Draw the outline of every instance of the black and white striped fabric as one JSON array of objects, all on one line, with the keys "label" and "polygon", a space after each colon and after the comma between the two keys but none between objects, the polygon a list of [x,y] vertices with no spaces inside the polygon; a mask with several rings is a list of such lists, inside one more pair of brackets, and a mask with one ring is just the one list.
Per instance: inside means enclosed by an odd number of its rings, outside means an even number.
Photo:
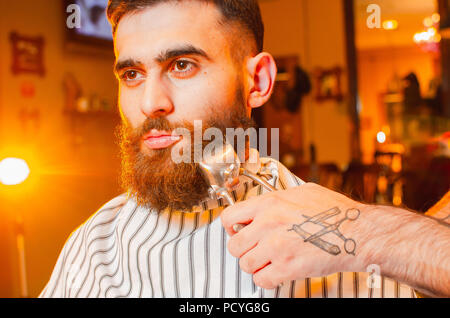
[{"label": "black and white striped fabric", "polygon": [[[239,261],[228,253],[227,246],[228,237],[222,225],[219,217],[223,208],[220,200],[207,200],[195,212],[167,211],[160,213],[138,206],[133,198],[123,194],[107,203],[70,235],[60,254],[49,282],[39,296],[44,298],[51,297],[63,298],[109,297],[232,298],[277,298],[298,297],[302,298],[341,297],[415,297],[413,290],[409,287],[382,277],[378,288],[368,288],[369,273],[337,273],[326,277],[287,282],[274,290],[264,290],[254,285],[252,276],[240,270]],[[292,174],[281,164],[268,158],[262,158],[261,163],[266,165],[270,160],[278,167],[278,177],[275,181],[278,189],[300,186],[303,182]],[[265,189],[246,180],[233,194],[238,201],[263,194]]]}]

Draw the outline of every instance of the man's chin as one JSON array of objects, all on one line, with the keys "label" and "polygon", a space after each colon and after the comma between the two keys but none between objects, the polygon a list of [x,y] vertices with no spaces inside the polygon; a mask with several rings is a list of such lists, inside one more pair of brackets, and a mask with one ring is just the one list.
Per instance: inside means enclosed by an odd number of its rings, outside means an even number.
[{"label": "man's chin", "polygon": [[148,189],[141,189],[141,191],[136,191],[132,192],[138,204],[139,205],[154,210],[158,212],[162,212],[166,210],[173,211],[188,212],[192,211],[194,207],[198,206],[203,200],[207,199],[207,191],[205,196],[198,196],[203,191],[195,186],[191,186],[190,189],[183,189],[183,193],[180,193],[177,185],[172,186],[166,185],[163,190],[152,187]]},{"label": "man's chin", "polygon": [[140,151],[141,155],[146,157],[147,158],[152,158],[158,156],[160,156],[165,152],[164,149],[151,149],[144,145],[142,145],[140,149]]},{"label": "man's chin", "polygon": [[196,164],[183,162],[176,164],[171,157],[171,149],[167,148],[162,150],[156,150],[146,149],[135,156],[125,166],[129,168],[123,170],[122,181],[135,197],[139,205],[145,206],[160,211],[167,209],[182,211],[191,210],[192,207],[199,205],[200,202],[208,197],[208,187]]}]

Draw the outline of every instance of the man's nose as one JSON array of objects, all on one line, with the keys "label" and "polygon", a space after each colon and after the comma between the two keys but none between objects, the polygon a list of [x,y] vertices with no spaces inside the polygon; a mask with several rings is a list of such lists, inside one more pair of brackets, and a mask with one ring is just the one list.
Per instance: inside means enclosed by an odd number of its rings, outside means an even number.
[{"label": "man's nose", "polygon": [[161,78],[148,78],[145,84],[145,87],[143,99],[141,102],[141,111],[146,117],[155,118],[169,115],[174,109],[172,101],[170,97],[169,91],[167,87],[163,82]]}]

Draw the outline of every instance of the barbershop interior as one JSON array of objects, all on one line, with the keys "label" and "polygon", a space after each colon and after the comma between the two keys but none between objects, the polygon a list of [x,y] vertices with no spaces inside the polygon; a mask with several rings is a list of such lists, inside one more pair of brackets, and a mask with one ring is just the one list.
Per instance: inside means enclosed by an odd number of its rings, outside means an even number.
[{"label": "barbershop interior", "polygon": [[[265,30],[264,51],[274,56],[278,71],[272,96],[264,106],[254,110],[252,116],[259,128],[279,129],[278,160],[303,181],[316,183],[362,202],[396,206],[426,214],[450,189],[450,0],[259,0]],[[107,0],[58,0],[46,1],[25,0],[8,2],[7,10],[0,11],[0,297],[34,298],[38,296],[48,281],[63,246],[69,235],[105,203],[122,193],[119,179],[121,160],[116,131],[121,119],[118,107],[118,83],[112,71],[115,59],[110,25],[105,14]],[[81,9],[81,27],[77,27],[76,11],[72,4]]]}]

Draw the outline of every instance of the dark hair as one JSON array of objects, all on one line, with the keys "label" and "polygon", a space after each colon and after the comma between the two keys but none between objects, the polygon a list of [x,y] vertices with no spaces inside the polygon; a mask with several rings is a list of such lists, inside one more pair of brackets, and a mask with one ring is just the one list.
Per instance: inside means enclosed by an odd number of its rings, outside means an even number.
[{"label": "dark hair", "polygon": [[[258,53],[263,51],[264,39],[264,27],[259,6],[257,0],[195,0],[200,1],[214,3],[222,14],[223,18],[219,23],[236,22],[246,28],[254,38]],[[125,14],[136,12],[157,4],[167,2],[180,2],[185,0],[109,0],[107,11],[107,15],[112,27],[114,35],[121,19]]]}]

